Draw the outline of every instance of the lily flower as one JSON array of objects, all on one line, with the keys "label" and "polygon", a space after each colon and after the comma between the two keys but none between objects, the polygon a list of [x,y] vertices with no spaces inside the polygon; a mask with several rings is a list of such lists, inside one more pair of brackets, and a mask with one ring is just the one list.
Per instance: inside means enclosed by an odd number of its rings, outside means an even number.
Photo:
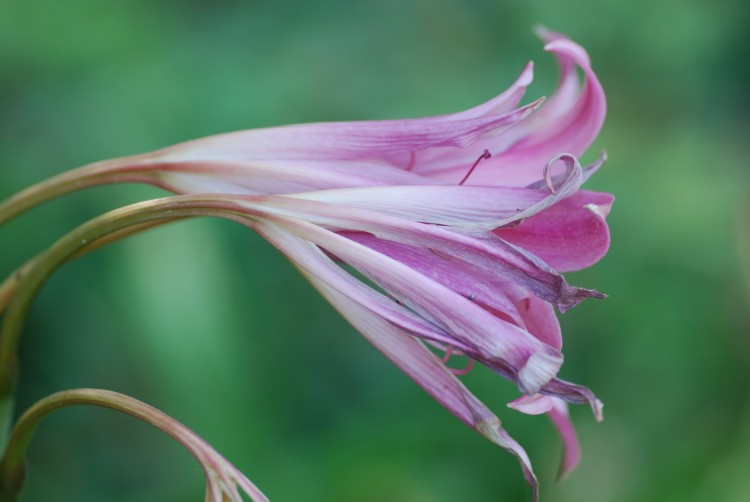
[{"label": "lily flower", "polygon": [[[536,496],[536,481],[526,452],[501,428],[499,419],[466,389],[446,363],[451,354],[462,354],[515,383],[523,395],[509,406],[524,413],[548,413],[566,443],[562,474],[576,466],[580,452],[564,403],[589,403],[599,420],[602,405],[588,389],[556,378],[563,361],[562,338],[554,309],[564,312],[587,297],[602,297],[602,293],[569,285],[559,273],[586,268],[600,259],[610,246],[606,218],[613,197],[578,188],[602,164],[603,158],[583,170],[577,159],[598,135],[606,113],[606,100],[584,49],[561,35],[540,29],[545,49],[556,56],[562,75],[553,97],[518,106],[534,74],[530,63],[510,88],[486,103],[458,113],[417,119],[306,124],[234,132],[191,141],[150,153],[100,162],[65,173],[18,194],[0,206],[0,223],[49,198],[85,187],[112,182],[144,182],[170,191],[238,206],[232,217],[252,227],[287,256],[344,317],[393,362],[462,421],[518,457]],[[365,280],[344,270],[339,263],[350,264]],[[565,173],[552,175],[559,162],[565,163]],[[579,82],[577,68],[581,68],[585,81]]]},{"label": "lily flower", "polygon": [[[586,174],[596,169],[601,161],[583,170],[575,157],[566,153],[552,159],[540,175],[544,180],[527,188],[454,185],[344,188],[282,195],[254,195],[208,194],[174,196],[117,210],[77,229],[31,262],[29,270],[13,275],[25,289],[13,298],[30,305],[29,297],[41,284],[24,280],[41,281],[61,263],[85,250],[130,234],[129,227],[142,228],[188,216],[209,215],[232,219],[251,227],[285,254],[346,319],[384,354],[457,417],[484,436],[517,456],[536,497],[537,485],[527,454],[501,427],[499,419],[456,378],[466,371],[454,371],[446,363],[452,354],[463,354],[516,384],[523,397],[510,405],[525,413],[549,413],[566,443],[565,472],[577,463],[578,447],[562,401],[590,404],[596,417],[601,419],[601,404],[589,390],[556,377],[563,361],[561,334],[552,306],[563,312],[588,297],[602,297],[601,292],[570,286],[561,275],[536,256],[498,236],[499,232],[515,229],[574,197]],[[21,319],[24,311],[14,303],[8,309]],[[566,172],[553,177],[552,169],[561,162]],[[354,274],[341,267],[342,262],[354,268]]]},{"label": "lily flower", "polygon": [[[587,297],[604,296],[595,291],[569,286],[560,275],[535,256],[496,235],[499,229],[506,230],[567,200],[583,181],[583,171],[574,156],[562,155],[549,162],[547,172],[558,159],[566,163],[566,173],[550,189],[506,187],[447,186],[422,187],[376,187],[326,190],[292,195],[252,197],[237,203],[259,216],[250,226],[285,254],[344,317],[391,360],[462,421],[518,457],[536,493],[535,479],[525,452],[502,430],[499,420],[460,383],[445,361],[453,353],[463,354],[515,383],[525,396],[510,406],[526,413],[548,412],[567,445],[561,473],[566,473],[576,465],[580,451],[563,402],[589,402],[597,418],[601,418],[601,403],[585,388],[556,378],[563,361],[560,331],[552,306],[564,311]],[[360,280],[339,266],[338,261],[348,264],[367,280]],[[427,345],[447,354],[443,360],[427,349]]]}]

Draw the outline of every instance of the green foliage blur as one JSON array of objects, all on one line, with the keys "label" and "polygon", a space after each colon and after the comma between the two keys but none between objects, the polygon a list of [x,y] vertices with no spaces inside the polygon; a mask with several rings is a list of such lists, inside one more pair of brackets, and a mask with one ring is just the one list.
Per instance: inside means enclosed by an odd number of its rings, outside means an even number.
[{"label": "green foliage blur", "polygon": [[[543,502],[750,501],[750,233],[749,175],[750,8],[748,2],[527,0],[306,1],[3,0],[0,9],[0,198],[68,169],[97,160],[142,152],[213,133],[298,122],[409,117],[454,112],[482,102],[508,87],[528,59],[536,60],[537,79],[528,99],[552,92],[557,70],[530,30],[538,23],[565,32],[587,48],[609,97],[609,113],[603,132],[584,160],[607,148],[610,160],[588,185],[618,197],[609,220],[613,236],[610,254],[592,269],[568,276],[570,282],[609,293],[607,301],[588,301],[562,317],[566,358],[562,377],[590,386],[606,404],[604,422],[597,425],[585,407],[572,408],[583,449],[582,465],[562,484],[554,480],[561,446],[548,420],[504,409],[517,392],[512,385],[479,367],[464,379],[499,414],[509,432],[527,448],[541,481]],[[246,229],[221,220],[194,220],[152,230],[65,265],[43,290],[29,316],[22,339],[19,411],[54,391],[76,387],[101,387],[129,394],[162,409],[202,435],[276,501],[527,501],[530,494],[515,460],[462,425],[373,349],[323,301],[280,254]],[[177,445],[143,424],[102,409],[80,408],[61,411],[42,424],[32,444],[25,501],[202,501],[204,481],[196,462]],[[105,211],[163,193],[143,186],[112,186],[70,195],[39,207],[0,229],[0,273],[6,274],[77,225]]]}]

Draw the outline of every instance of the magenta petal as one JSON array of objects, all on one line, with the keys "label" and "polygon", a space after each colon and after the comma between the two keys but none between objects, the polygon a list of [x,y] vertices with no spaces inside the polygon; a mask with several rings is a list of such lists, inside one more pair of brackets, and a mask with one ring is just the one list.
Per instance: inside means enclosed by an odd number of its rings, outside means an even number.
[{"label": "magenta petal", "polygon": [[398,316],[383,313],[376,293],[362,296],[365,286],[352,278],[310,243],[274,225],[264,222],[256,222],[254,228],[289,257],[312,284],[345,318],[377,348],[439,402],[461,420],[491,441],[508,450],[518,458],[526,478],[532,487],[535,501],[537,496],[537,483],[527,453],[501,428],[499,419],[460,382],[446,367],[442,362],[417,339],[411,336],[401,328],[402,324]]},{"label": "magenta petal", "polygon": [[[552,35],[544,49],[557,55],[561,73],[560,82],[555,94],[534,114],[502,136],[502,144],[498,143],[494,148],[485,146],[494,156],[472,176],[472,184],[499,184],[509,186],[524,186],[538,178],[540,168],[554,155],[564,151],[580,157],[599,133],[606,114],[606,99],[602,88],[592,69],[589,57],[583,48],[566,38]],[[583,70],[585,82],[579,93],[576,66]]]},{"label": "magenta petal", "polygon": [[330,288],[310,275],[305,274],[311,282],[336,309],[382,353],[448,410],[487,439],[510,452],[518,459],[525,477],[532,489],[532,500],[538,500],[538,483],[527,454],[523,448],[502,428],[500,420],[459,381],[445,366],[441,361],[416,339],[402,332],[353,303],[346,295]]},{"label": "magenta petal", "polygon": [[555,378],[547,383],[539,392],[548,396],[557,397],[567,402],[578,404],[588,403],[597,421],[603,420],[603,403],[597,399],[591,390],[585,387]]},{"label": "magenta petal", "polygon": [[370,234],[350,232],[344,232],[344,236],[392,258],[429,277],[486,309],[492,310],[493,314],[523,327],[523,320],[515,304],[505,293],[502,286],[483,270],[449,256],[438,255],[427,249],[381,240]]},{"label": "magenta petal", "polygon": [[[577,191],[583,181],[583,171],[576,157],[561,153],[548,162],[544,171],[545,179],[540,186],[532,188],[483,186],[397,186],[324,190],[290,195],[290,197],[323,202],[349,209],[358,208],[376,211],[380,213],[419,222],[453,226],[457,228],[479,228],[492,229],[512,225],[546,210]],[[552,177],[551,172],[559,160],[566,166],[563,174]]]},{"label": "magenta petal", "polygon": [[554,398],[538,394],[533,395],[524,395],[511,402],[506,405],[510,408],[523,413],[531,415],[537,415],[549,412],[554,406]]},{"label": "magenta petal", "polygon": [[520,301],[518,307],[518,311],[527,330],[534,336],[546,344],[559,350],[562,348],[562,335],[559,322],[551,304],[534,296],[529,296],[525,299]]},{"label": "magenta petal", "polygon": [[523,97],[527,88],[533,82],[533,63],[529,62],[525,67],[515,82],[505,91],[496,97],[484,103],[467,110],[443,116],[444,118],[454,120],[466,119],[495,114],[500,114],[509,112],[515,108]]},{"label": "magenta petal", "polygon": [[581,450],[575,429],[569,416],[567,403],[557,398],[551,398],[553,402],[553,407],[549,410],[548,415],[559,434],[563,443],[563,455],[558,475],[558,479],[562,479],[566,476],[579,464],[581,456]]},{"label": "magenta petal", "polygon": [[537,101],[521,108],[500,114],[476,115],[470,112],[464,117],[455,118],[450,115],[413,119],[305,124],[241,131],[212,136],[176,145],[151,154],[154,162],[173,163],[186,161],[267,160],[278,162],[289,160],[347,161],[361,159],[387,159],[391,156],[420,151],[431,147],[465,147],[487,134],[497,134],[526,118],[540,105]]},{"label": "magenta petal", "polygon": [[[515,326],[503,322],[454,291],[429,278],[411,267],[374,250],[319,227],[296,220],[268,216],[271,220],[277,222],[303,238],[320,246],[354,267],[420,314],[440,326],[444,326],[460,340],[474,344],[486,357],[498,351],[503,352],[508,351],[507,356],[514,360],[517,352],[516,368],[536,350],[547,350],[546,346]],[[553,349],[549,354],[557,356]]]},{"label": "magenta petal", "polygon": [[505,240],[533,253],[554,269],[561,271],[575,271],[591,266],[607,253],[610,242],[609,229],[605,219],[611,207],[614,197],[606,193],[580,191],[513,227],[496,229],[494,233]]},{"label": "magenta petal", "polygon": [[172,163],[155,163],[150,165],[154,183],[172,192],[185,194],[206,193],[245,195],[255,195],[304,192],[317,190],[358,187],[400,186],[434,184],[435,182],[414,173],[379,162],[364,160],[353,160],[339,163],[309,159],[305,160],[188,160]]},{"label": "magenta petal", "polygon": [[342,211],[334,206],[318,202],[297,200],[281,196],[269,196],[261,199],[257,204],[248,200],[248,206],[264,212],[288,215],[331,228],[373,233],[383,239],[428,248],[435,252],[449,255],[486,269],[501,278],[513,281],[539,297],[554,304],[562,311],[571,308],[587,297],[604,297],[600,292],[570,286],[559,274],[534,255],[489,233],[467,235],[435,225],[427,225],[399,218],[391,217],[378,212],[352,208]]}]

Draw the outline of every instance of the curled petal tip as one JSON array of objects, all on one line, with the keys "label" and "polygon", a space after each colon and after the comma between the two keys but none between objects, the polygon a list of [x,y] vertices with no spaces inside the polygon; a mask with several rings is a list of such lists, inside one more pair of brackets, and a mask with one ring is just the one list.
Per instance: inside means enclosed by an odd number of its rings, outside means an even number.
[{"label": "curled petal tip", "polygon": [[566,171],[563,177],[567,179],[574,172],[582,170],[577,158],[573,154],[567,153],[561,153],[552,157],[545,166],[543,172],[543,178],[551,193],[556,193],[556,188],[553,180],[552,169],[556,162],[560,160],[564,162]]}]

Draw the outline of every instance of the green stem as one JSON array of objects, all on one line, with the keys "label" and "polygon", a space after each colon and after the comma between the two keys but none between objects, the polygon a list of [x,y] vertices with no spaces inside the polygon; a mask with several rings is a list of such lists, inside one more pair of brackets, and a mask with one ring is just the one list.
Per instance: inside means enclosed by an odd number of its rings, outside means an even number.
[{"label": "green stem", "polygon": [[9,221],[30,209],[42,203],[64,194],[90,187],[109,183],[130,182],[144,182],[159,185],[158,181],[149,170],[143,167],[139,160],[139,156],[117,159],[99,162],[68,171],[33,185],[15,194],[0,204],[0,227]]},{"label": "green stem", "polygon": [[7,446],[0,461],[0,500],[4,502],[13,502],[17,500],[24,483],[25,475],[25,461],[27,449],[37,427],[44,418],[56,410],[75,405],[91,405],[108,408],[132,416],[157,428],[182,444],[199,462],[210,479],[209,473],[234,477],[234,468],[209,445],[192,431],[168,415],[138,400],[119,393],[97,389],[74,389],[56,393],[37,402],[21,416],[10,434]]},{"label": "green stem", "polygon": [[[60,239],[46,251],[37,256],[0,285],[0,292],[10,299],[0,329],[0,426],[10,423],[17,364],[17,346],[24,319],[35,297],[43,285],[59,266],[76,256],[133,233],[133,229],[140,230],[179,219],[198,216],[213,216],[247,223],[252,216],[249,212],[232,203],[230,198],[215,196],[176,196],[139,203],[109,212],[78,227]],[[5,442],[6,426],[0,430],[0,448]]]}]

